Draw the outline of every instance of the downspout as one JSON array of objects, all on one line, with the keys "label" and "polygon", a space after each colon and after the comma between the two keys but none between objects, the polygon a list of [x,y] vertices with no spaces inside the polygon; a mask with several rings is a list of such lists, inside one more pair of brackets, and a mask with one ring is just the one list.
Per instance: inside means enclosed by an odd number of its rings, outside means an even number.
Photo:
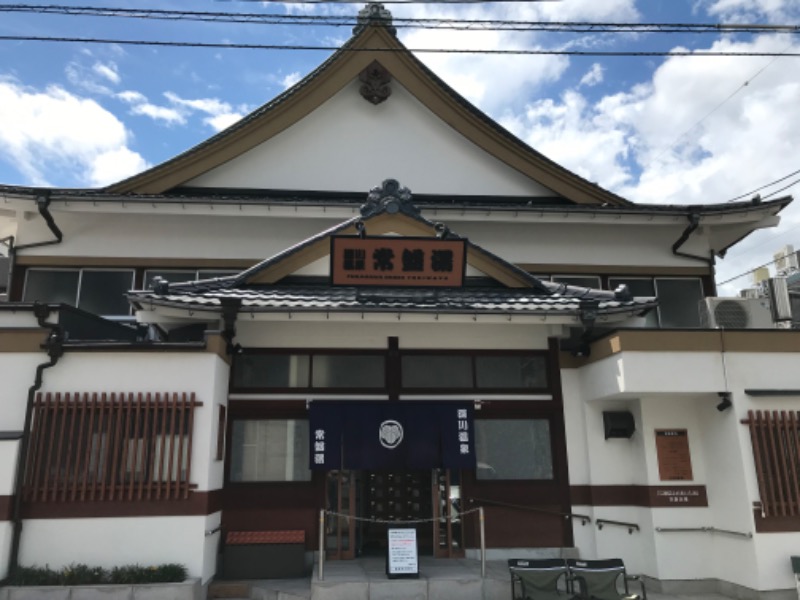
[{"label": "downspout", "polygon": [[47,362],[39,364],[36,369],[35,381],[29,389],[28,393],[24,423],[17,460],[17,465],[13,491],[14,499],[12,518],[12,538],[8,564],[7,577],[13,577],[18,567],[18,559],[22,528],[22,519],[21,515],[23,483],[24,483],[31,424],[36,393],[41,388],[43,381],[43,370],[55,366],[64,351],[63,346],[64,336],[60,325],[46,322],[52,311],[47,305],[35,303],[33,309],[34,314],[40,327],[50,331],[44,345],[49,358]]},{"label": "downspout", "polygon": [[695,260],[703,261],[711,267],[715,266],[715,261],[713,257],[713,253],[711,253],[710,257],[705,257],[679,251],[679,249],[688,239],[693,232],[699,227],[700,221],[700,214],[693,212],[686,215],[688,216],[689,224],[678,239],[672,246],[672,251],[674,255]]},{"label": "downspout", "polygon": [[37,196],[35,201],[39,212],[56,239],[19,245],[14,246],[14,239],[12,235],[10,238],[11,242],[8,255],[10,260],[8,288],[9,292],[13,289],[12,287],[15,270],[16,256],[19,250],[58,244],[63,240],[63,234],[49,211],[50,199],[49,191]]}]

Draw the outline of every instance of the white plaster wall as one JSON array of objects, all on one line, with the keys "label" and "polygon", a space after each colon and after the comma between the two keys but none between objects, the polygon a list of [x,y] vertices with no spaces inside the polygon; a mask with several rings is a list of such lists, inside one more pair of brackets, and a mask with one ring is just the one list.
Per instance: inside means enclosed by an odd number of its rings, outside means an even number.
[{"label": "white plaster wall", "polygon": [[[11,431],[23,431],[25,410],[29,388],[34,384],[37,365],[47,362],[47,356],[43,351],[39,353],[34,352],[18,353],[0,353],[0,430]],[[43,371],[43,377],[46,378],[59,367],[57,366]]]},{"label": "white plaster wall", "polygon": [[184,564],[187,568],[191,577],[201,577],[205,583],[213,573],[207,571],[206,559],[207,547],[205,532],[208,519],[204,516],[164,517],[139,517],[125,518],[53,519],[25,520],[20,551],[20,564],[24,566],[48,565],[55,570],[71,563],[82,563],[109,568],[128,564],[155,565],[174,562]]},{"label": "white plaster wall", "polygon": [[[683,482],[662,482],[659,478],[654,429],[683,427],[688,431],[694,480],[686,483],[707,486],[708,508],[674,508],[594,507],[593,517],[635,522],[643,529],[629,538],[624,530],[585,532],[576,522],[573,528],[582,556],[625,556],[630,569],[667,580],[684,580],[714,578],[759,590],[794,588],[794,578],[788,561],[800,546],[800,533],[755,534],[751,504],[759,495],[748,428],[740,423],[749,410],[800,410],[798,397],[750,397],[744,389],[800,389],[800,374],[795,353],[739,352],[722,354],[711,352],[683,353],[627,352],[595,362],[573,373],[567,371],[563,379],[572,485],[587,482],[579,478],[587,475],[581,467],[571,468],[583,450],[572,443],[581,432],[578,410],[570,401],[577,397],[583,405],[588,462],[588,481],[594,484],[632,483],[646,485],[679,485]],[[607,446],[602,439],[601,412],[606,408],[623,408],[626,403],[635,416],[638,431],[631,440],[608,440],[629,444],[627,453],[622,446]],[[709,527],[754,534],[753,539],[709,532],[656,532],[655,527]],[[731,391],[733,407],[723,412],[716,411],[719,391]],[[575,513],[592,509],[575,506]]]},{"label": "white plaster wall", "polygon": [[14,476],[15,478],[19,444],[19,440],[0,440],[0,496],[9,496],[13,494]]},{"label": "white plaster wall", "polygon": [[205,523],[202,575],[202,580],[204,583],[213,576],[215,575],[217,566],[217,557],[220,544],[221,530],[211,533],[220,527],[222,512],[217,512],[207,516]]},{"label": "white plaster wall", "polygon": [[[489,324],[435,323],[430,324],[412,323],[343,323],[335,322],[323,323],[281,322],[262,323],[256,322],[245,326],[243,322],[238,328],[236,341],[245,347],[301,348],[305,347],[340,348],[345,338],[349,348],[386,349],[388,337],[398,336],[400,348],[415,349],[463,349],[472,348],[495,349],[548,349],[547,337],[558,334],[560,328],[555,326],[507,324],[503,325]],[[246,316],[239,317],[246,322]]]},{"label": "white plaster wall", "polygon": [[[18,311],[6,310],[0,310],[0,335],[2,335],[2,328],[39,328],[36,318],[33,315],[31,310],[22,310]],[[43,335],[43,341],[46,336],[47,335]]]},{"label": "white plaster wall", "polygon": [[[550,196],[555,194],[496,159],[470,142],[434,115],[397,82],[391,84],[392,94],[387,101],[375,106],[364,100],[359,93],[360,81],[354,80],[311,114],[266,142],[221,166],[188,182],[188,186],[207,187],[255,188],[353,191],[368,190],[388,177],[396,179],[416,193],[525,195]],[[303,165],[314,165],[314,169],[297,166],[301,156]]]},{"label": "white plaster wall", "polygon": [[12,526],[10,521],[0,521],[0,579],[5,578],[8,574],[8,563],[12,534]]}]

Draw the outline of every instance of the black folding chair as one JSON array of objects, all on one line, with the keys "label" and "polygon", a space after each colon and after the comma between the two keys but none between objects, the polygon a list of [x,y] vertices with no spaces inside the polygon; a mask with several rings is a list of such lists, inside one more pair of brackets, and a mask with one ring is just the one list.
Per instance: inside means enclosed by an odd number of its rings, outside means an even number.
[{"label": "black folding chair", "polygon": [[508,563],[511,579],[512,600],[568,600],[570,588],[566,562],[562,559],[509,559]]},{"label": "black folding chair", "polygon": [[[644,583],[639,576],[628,575],[622,559],[588,560],[567,559],[569,578],[573,584],[577,582],[577,593],[575,597],[581,600],[647,600]],[[641,588],[641,594],[631,594],[628,585],[630,581],[637,581]]]}]

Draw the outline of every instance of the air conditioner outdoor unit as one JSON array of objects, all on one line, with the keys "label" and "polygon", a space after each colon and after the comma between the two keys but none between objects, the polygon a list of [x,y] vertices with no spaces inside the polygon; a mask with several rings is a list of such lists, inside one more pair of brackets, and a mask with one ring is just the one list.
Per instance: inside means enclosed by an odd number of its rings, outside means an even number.
[{"label": "air conditioner outdoor unit", "polygon": [[738,298],[710,297],[704,299],[700,309],[702,326],[706,328],[739,329],[771,329],[775,328],[768,298],[753,299],[749,298]]}]

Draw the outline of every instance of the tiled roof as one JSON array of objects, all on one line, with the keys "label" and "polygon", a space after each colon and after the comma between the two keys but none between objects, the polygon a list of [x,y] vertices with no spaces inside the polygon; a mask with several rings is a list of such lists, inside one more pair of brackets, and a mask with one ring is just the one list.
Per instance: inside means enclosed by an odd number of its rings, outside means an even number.
[{"label": "tiled roof", "polygon": [[227,301],[240,302],[242,312],[317,312],[321,311],[366,312],[390,312],[399,311],[420,312],[506,314],[555,314],[572,315],[596,302],[597,314],[610,314],[635,311],[644,311],[657,305],[655,298],[641,297],[626,299],[618,298],[611,292],[561,286],[560,291],[547,295],[532,289],[482,288],[431,289],[379,287],[277,286],[271,287],[256,286],[227,289],[184,289],[158,294],[151,290],[129,292],[130,300],[140,306],[154,305],[201,310],[217,310]]}]

